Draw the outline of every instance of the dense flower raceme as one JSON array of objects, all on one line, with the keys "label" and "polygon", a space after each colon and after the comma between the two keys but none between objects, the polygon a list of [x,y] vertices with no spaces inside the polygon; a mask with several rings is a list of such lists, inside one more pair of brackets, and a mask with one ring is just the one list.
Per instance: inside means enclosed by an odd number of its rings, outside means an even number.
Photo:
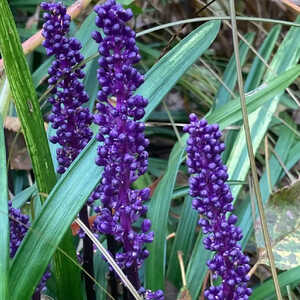
[{"label": "dense flower raceme", "polygon": [[43,26],[42,34],[45,39],[43,43],[48,56],[54,55],[55,59],[48,70],[49,76],[48,83],[51,85],[57,85],[51,90],[52,96],[48,100],[52,105],[52,112],[49,117],[49,120],[56,131],[56,135],[50,138],[52,143],[59,143],[62,147],[57,150],[57,159],[59,166],[57,171],[63,174],[83,148],[87,145],[92,136],[92,131],[88,128],[92,122],[93,118],[88,108],[83,108],[82,105],[87,102],[89,98],[87,94],[84,90],[84,86],[81,80],[84,76],[83,68],[84,64],[74,69],[75,66],[83,62],[83,57],[80,53],[81,45],[77,39],[67,37],[71,18],[66,12],[66,9],[62,3],[49,3],[43,2],[40,7],[46,11],[43,16],[45,22]]},{"label": "dense flower raceme", "polygon": [[251,293],[251,289],[247,288],[249,265],[249,258],[242,253],[240,245],[238,243],[242,238],[242,233],[240,228],[234,225],[238,218],[232,214],[228,217],[228,213],[232,212],[234,208],[232,203],[233,199],[229,186],[225,183],[228,178],[227,169],[222,163],[221,158],[221,153],[225,150],[225,145],[220,141],[221,133],[217,124],[209,125],[205,119],[199,120],[195,114],[190,114],[190,124],[184,127],[184,131],[190,134],[187,144],[187,151],[188,155],[187,162],[189,173],[192,174],[190,181],[190,193],[193,198],[193,207],[201,216],[199,224],[202,228],[204,234],[207,234],[203,241],[205,248],[216,253],[214,257],[206,263],[213,273],[215,278],[222,277],[222,283],[218,286],[213,286],[205,291],[205,297],[210,300],[246,300]]},{"label": "dense flower raceme", "polygon": [[[8,202],[9,210],[9,215],[10,237],[10,256],[12,259],[15,255],[30,226],[30,222],[28,216],[21,213],[20,209],[17,209],[12,206],[12,202],[10,201]],[[38,293],[45,289],[46,283],[46,281],[50,278],[51,274],[48,267],[41,280],[35,291],[37,293]]]},{"label": "dense flower raceme", "polygon": [[[144,137],[144,122],[138,122],[144,115],[144,109],[148,101],[141,96],[132,94],[143,82],[143,76],[132,66],[141,59],[135,41],[135,33],[125,24],[132,18],[132,11],[124,9],[114,1],[107,1],[106,4],[95,6],[96,18],[96,25],[103,30],[104,35],[94,31],[93,37],[99,45],[100,60],[97,77],[101,86],[101,90],[98,94],[97,113],[94,118],[95,123],[99,125],[100,129],[97,138],[100,143],[96,164],[104,167],[101,183],[90,197],[90,203],[97,199],[101,199],[103,205],[95,209],[99,214],[94,223],[95,228],[101,233],[111,236],[122,245],[122,250],[115,254],[115,259],[137,289],[143,292],[138,276],[138,269],[149,254],[143,244],[152,242],[154,233],[150,231],[151,223],[149,219],[144,219],[141,226],[141,232],[136,231],[133,226],[140,216],[145,216],[147,208],[143,203],[148,200],[150,193],[148,188],[140,190],[133,190],[129,187],[138,177],[147,171],[148,155],[146,149],[150,141]],[[147,299],[163,299],[162,291],[153,292],[147,291],[146,295]]]}]

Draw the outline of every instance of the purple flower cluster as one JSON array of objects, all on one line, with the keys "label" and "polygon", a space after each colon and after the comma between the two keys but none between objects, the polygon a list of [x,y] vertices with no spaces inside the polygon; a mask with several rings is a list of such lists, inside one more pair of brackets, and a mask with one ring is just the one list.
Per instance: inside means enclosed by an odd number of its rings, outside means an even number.
[{"label": "purple flower cluster", "polygon": [[49,76],[48,83],[54,86],[51,91],[52,95],[48,100],[52,105],[52,112],[49,117],[49,120],[56,131],[56,135],[50,139],[52,143],[59,143],[62,147],[57,150],[57,160],[59,164],[57,173],[64,173],[83,148],[87,145],[92,136],[92,132],[89,127],[93,120],[93,118],[88,108],[83,108],[82,104],[86,103],[89,99],[88,94],[84,91],[84,86],[81,80],[85,75],[83,71],[84,64],[75,69],[74,67],[83,62],[83,57],[80,52],[81,46],[80,42],[74,38],[69,38],[66,36],[69,31],[69,27],[71,18],[66,12],[65,6],[61,3],[49,3],[43,2],[40,7],[46,11],[43,16],[45,22],[43,26],[42,34],[45,39],[43,43],[48,56],[54,55],[56,58],[48,70]]},{"label": "purple flower cluster", "polygon": [[187,154],[188,152],[187,164],[189,172],[192,175],[190,179],[190,193],[193,198],[193,207],[201,216],[199,224],[202,228],[204,234],[207,234],[203,241],[205,248],[216,253],[214,257],[206,263],[213,273],[216,280],[220,275],[222,282],[219,286],[213,286],[205,291],[205,297],[210,300],[247,300],[251,293],[251,289],[247,288],[249,265],[249,258],[242,253],[240,245],[238,243],[242,238],[242,233],[240,228],[234,225],[237,221],[237,217],[232,214],[228,216],[234,209],[232,202],[233,198],[229,186],[225,183],[228,178],[227,169],[222,163],[221,158],[221,153],[225,150],[225,145],[220,141],[221,133],[217,124],[209,125],[205,119],[199,120],[195,114],[190,114],[190,124],[184,127],[184,131],[190,134],[187,144]]},{"label": "purple flower cluster", "polygon": [[[21,213],[20,209],[16,209],[12,206],[12,202],[10,201],[8,203],[9,211],[9,215],[10,237],[10,256],[12,259],[15,255],[31,224],[30,223],[29,218],[28,216]],[[50,271],[48,267],[34,293],[38,293],[44,290],[46,285],[47,280],[49,279],[51,275]]]},{"label": "purple flower cluster", "polygon": [[[90,203],[97,199],[101,199],[102,206],[94,209],[99,214],[94,223],[94,227],[101,233],[111,236],[122,245],[122,250],[115,254],[115,259],[137,289],[142,289],[138,275],[138,270],[144,260],[150,254],[143,244],[152,242],[154,233],[150,231],[151,223],[149,219],[143,219],[140,233],[134,229],[133,225],[141,216],[145,216],[147,208],[143,203],[149,199],[150,193],[149,187],[141,190],[131,190],[131,185],[138,177],[146,172],[148,163],[148,155],[146,148],[149,143],[144,134],[145,124],[139,121],[144,115],[144,109],[149,102],[141,96],[132,94],[143,83],[144,77],[132,66],[141,59],[135,40],[135,32],[125,23],[133,17],[130,9],[125,10],[113,0],[95,7],[96,16],[96,25],[103,30],[104,36],[98,32],[93,32],[93,38],[99,45],[100,58],[98,62],[100,67],[97,74],[101,89],[98,94],[97,113],[94,118],[94,122],[100,126],[96,139],[100,142],[96,164],[105,167],[100,184],[90,198]],[[150,293],[148,299],[163,299],[162,291]]]}]

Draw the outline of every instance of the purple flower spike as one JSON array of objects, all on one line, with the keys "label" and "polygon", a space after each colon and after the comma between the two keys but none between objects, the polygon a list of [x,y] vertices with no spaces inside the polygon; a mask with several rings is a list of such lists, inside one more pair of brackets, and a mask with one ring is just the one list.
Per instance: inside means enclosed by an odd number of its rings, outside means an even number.
[{"label": "purple flower spike", "polygon": [[[13,208],[12,203],[11,201],[8,202],[9,211],[9,215],[10,237],[10,257],[12,258],[14,257],[30,226],[31,225],[28,216],[21,213],[20,209],[17,209]],[[45,290],[47,280],[49,279],[51,275],[49,266],[48,266],[40,282],[35,291],[35,293],[39,293],[44,290]]]},{"label": "purple flower spike", "polygon": [[249,265],[249,258],[242,253],[241,247],[238,243],[242,238],[242,233],[240,228],[234,225],[237,221],[237,217],[232,214],[228,217],[228,214],[233,211],[233,198],[229,187],[226,183],[228,176],[226,166],[222,164],[221,155],[225,148],[225,144],[220,141],[221,133],[217,124],[208,125],[205,119],[199,120],[195,114],[190,114],[190,124],[184,127],[184,131],[190,134],[187,144],[187,154],[188,152],[187,164],[189,173],[193,175],[190,178],[190,195],[194,198],[192,206],[201,216],[199,224],[202,228],[204,234],[207,234],[203,241],[205,248],[216,253],[214,257],[206,263],[213,273],[215,278],[221,277],[222,283],[218,286],[213,286],[204,292],[207,300],[247,300],[251,293],[251,289],[247,288]]},{"label": "purple flower spike", "polygon": [[[144,134],[145,124],[137,121],[143,118],[148,101],[140,95],[133,95],[134,91],[143,83],[143,76],[132,66],[141,59],[135,40],[135,32],[125,24],[132,16],[131,10],[126,10],[114,1],[108,1],[104,4],[96,6],[94,10],[97,14],[96,25],[103,30],[104,36],[97,32],[93,33],[93,38],[99,45],[100,56],[97,77],[101,86],[96,107],[98,111],[94,118],[94,122],[100,127],[97,139],[101,144],[98,148],[96,164],[105,167],[100,184],[89,199],[90,204],[97,199],[101,199],[102,206],[94,209],[99,214],[94,223],[95,228],[101,233],[110,236],[122,245],[122,250],[114,254],[116,260],[136,289],[141,290],[141,286],[137,271],[149,253],[143,244],[152,242],[154,233],[150,231],[151,223],[147,218],[143,221],[140,232],[134,229],[133,224],[142,216],[146,214],[147,208],[143,203],[149,199],[150,192],[148,188],[140,190],[131,190],[131,185],[138,177],[146,172],[148,164],[148,153],[146,149],[149,143]],[[163,299],[162,291],[158,297],[148,299]]]},{"label": "purple flower spike", "polygon": [[66,12],[65,6],[61,3],[49,3],[43,2],[40,7],[46,11],[43,16],[45,21],[43,27],[42,34],[45,39],[43,43],[48,56],[54,55],[55,59],[48,70],[49,76],[48,83],[51,85],[57,85],[51,90],[52,96],[48,100],[52,105],[52,112],[49,117],[49,120],[56,131],[56,135],[50,138],[52,143],[59,143],[62,147],[57,150],[57,159],[59,166],[57,172],[63,174],[73,161],[90,140],[92,136],[92,132],[89,127],[94,119],[88,109],[81,106],[89,100],[88,94],[84,91],[84,87],[81,80],[84,76],[83,65],[78,68],[74,69],[75,66],[83,62],[84,57],[80,54],[81,44],[77,39],[67,37],[71,18]]}]

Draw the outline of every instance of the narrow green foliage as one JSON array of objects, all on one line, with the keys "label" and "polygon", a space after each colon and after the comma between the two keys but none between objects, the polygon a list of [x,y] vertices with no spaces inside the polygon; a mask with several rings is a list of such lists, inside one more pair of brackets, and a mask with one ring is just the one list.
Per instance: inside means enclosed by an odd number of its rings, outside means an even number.
[{"label": "narrow green foliage", "polygon": [[12,199],[13,207],[17,208],[21,208],[32,196],[37,194],[38,193],[36,185],[35,184],[31,186],[23,190],[23,191],[19,193]]},{"label": "narrow green foliage", "polygon": [[[267,68],[263,61],[257,56],[256,56],[252,64],[246,80],[245,82],[244,89],[247,92],[256,88],[260,83],[262,79],[266,69]],[[260,48],[258,52],[261,57],[262,57],[267,63],[269,59],[275,46],[279,36],[281,30],[281,26],[279,25],[275,25],[265,39]]]},{"label": "narrow green foliage", "polygon": [[178,251],[182,251],[183,255],[184,263],[187,264],[190,252],[195,241],[195,230],[198,218],[198,214],[192,207],[192,198],[189,196],[187,196],[184,201],[183,211],[181,215],[175,237],[170,256],[168,261],[168,265],[167,278],[173,282],[177,287],[181,288],[181,274],[178,261],[177,254]]},{"label": "narrow green foliage", "polygon": [[[274,149],[285,164],[288,160],[289,153],[294,141],[295,135],[290,130],[283,126],[281,126],[279,138]],[[239,221],[239,225],[243,230],[246,233],[243,238],[242,242],[242,246],[245,247],[248,241],[249,236],[248,232],[252,232],[253,222],[252,213],[252,209],[249,202],[247,208],[240,216]],[[278,182],[283,171],[281,166],[274,154],[270,158],[269,164],[271,172],[271,182],[273,188],[277,182]],[[271,193],[270,192],[267,180],[267,171],[265,170],[261,177],[260,181],[260,185],[262,196],[263,201],[266,202],[269,198]],[[271,151],[271,149],[268,150]]]},{"label": "narrow green foliage", "polygon": [[[278,76],[266,83],[264,83],[256,89],[246,94],[246,99],[248,112],[250,113],[254,111],[261,105],[267,102],[266,104],[272,104],[272,101],[268,101],[273,97],[279,94],[295,80],[299,76],[300,64],[290,69],[282,74]],[[241,120],[241,114],[240,107],[239,98],[237,98],[232,101],[224,105],[220,108],[215,110],[206,117],[209,122],[215,122],[219,124],[221,128],[225,128],[225,127],[234,123]],[[235,180],[245,180],[238,177],[230,176]],[[242,151],[239,148],[235,150]],[[234,157],[235,160],[238,158]],[[235,162],[238,163],[238,160]]]},{"label": "narrow green foliage", "polygon": [[[298,61],[300,54],[298,41],[300,38],[300,28],[292,28],[287,34],[278,51],[274,57],[271,65],[273,72],[269,71],[267,77],[277,78],[283,75],[275,76],[274,72],[282,72],[283,68],[290,68]],[[231,179],[240,180],[245,180],[247,174],[249,170],[249,162],[247,159],[247,152],[243,130],[242,128],[236,140],[227,165],[229,173]],[[257,150],[268,128],[273,113],[276,109],[279,97],[275,97],[269,102],[264,105],[261,109],[250,115],[251,132],[254,149]],[[252,222],[248,222],[251,215],[251,209],[250,204],[243,216],[243,222],[241,217],[240,220],[244,236],[243,244],[244,246],[252,230]],[[263,182],[265,182],[262,188],[262,193],[263,201],[267,201],[269,194],[266,184],[266,174]],[[242,186],[233,186],[232,189],[233,196],[236,198]],[[275,184],[277,179],[279,181],[279,176],[274,169],[274,174],[271,176],[275,176],[272,182]],[[245,163],[240,164],[240,160]],[[291,58],[288,60],[285,58],[287,57]],[[284,150],[287,155],[288,151]],[[291,70],[285,72],[285,74]]]},{"label": "narrow green foliage", "polygon": [[0,290],[0,299],[9,299],[8,285],[9,263],[9,230],[8,207],[8,198],[7,177],[6,160],[5,141],[4,136],[3,121],[0,113],[0,226],[1,230],[0,237]]},{"label": "narrow green foliage", "polygon": [[[267,67],[261,59],[257,55],[252,64],[244,86],[244,92],[248,92],[258,87],[262,80],[265,71]],[[281,25],[276,25],[278,26],[274,26],[262,44],[258,52],[261,57],[267,62],[268,61],[273,50],[275,46],[281,29]],[[231,152],[236,139],[239,132],[237,131],[230,131],[227,135],[225,140],[226,148],[222,156],[223,162],[227,162],[229,156]]]},{"label": "narrow green foliage", "polygon": [[[222,80],[231,91],[234,91],[234,88],[236,84],[237,78],[236,68],[236,64],[234,55],[232,55],[226,67]],[[229,101],[231,97],[231,95],[228,90],[224,87],[221,83],[216,97],[215,104],[217,109]],[[241,41],[239,47],[240,58],[241,64],[242,66],[246,61],[246,60],[249,49],[248,45],[245,42]],[[245,36],[245,38],[250,45],[252,44],[254,39],[255,35],[254,33],[250,33]]]},{"label": "narrow green foliage", "polygon": [[[44,127],[43,120],[30,73],[22,48],[13,17],[6,0],[0,1],[0,48],[4,63],[6,73],[19,117],[21,122],[24,135],[31,157],[34,173],[39,192],[43,195],[49,194],[56,181],[56,177],[53,167]],[[71,264],[66,262],[62,265],[59,263],[65,260],[60,254],[56,254],[54,261],[56,268],[56,274],[59,279],[59,284],[65,285],[58,289],[60,294],[64,295],[61,299],[71,298],[74,299],[80,299],[80,274],[76,268]],[[61,246],[71,257],[76,258],[76,254],[71,239],[71,233],[69,229],[69,236],[64,239]],[[26,279],[32,283],[27,285],[27,296],[30,297],[34,290],[36,285],[41,277],[36,277],[29,275]],[[19,294],[16,298],[12,292],[12,299],[21,299]],[[40,275],[46,269],[39,269]]]},{"label": "narrow green foliage", "polygon": [[[246,102],[249,113],[253,111],[260,106],[253,107],[249,105],[253,100],[253,104],[259,102],[261,104],[277,94],[295,80],[300,73],[300,66],[297,66],[288,71],[287,71],[268,83],[263,85],[256,90],[246,95]],[[202,261],[206,262],[210,254],[205,252],[201,241],[194,246],[193,254],[189,262],[187,273],[188,288],[193,299],[196,299],[200,291],[202,282],[205,276],[207,269],[206,264]],[[239,107],[238,114],[239,118],[232,118],[231,111],[235,111],[235,102],[238,108],[239,100],[237,99],[227,104],[221,108],[216,110],[207,117],[208,123],[219,123],[222,130],[223,128],[235,122],[241,120],[241,112]],[[240,189],[242,185],[232,185],[230,190]],[[231,177],[232,180],[239,180],[240,178]],[[275,92],[275,91],[280,85],[281,88]],[[246,232],[246,236],[248,236],[248,232]],[[248,225],[249,223],[249,216],[248,218]],[[227,114],[224,114],[226,110]],[[245,232],[243,227],[242,230]],[[226,106],[230,104],[230,106]]]},{"label": "narrow green foliage", "polygon": [[186,273],[187,281],[187,286],[189,290],[193,300],[198,299],[198,295],[201,289],[203,281],[205,277],[208,270],[206,263],[212,256],[212,252],[208,251],[204,246],[202,240],[202,233],[199,233],[198,236],[197,241],[194,246],[191,258],[190,258]]},{"label": "narrow green foliage", "polygon": [[96,299],[99,300],[104,300],[109,299],[107,296],[107,290],[106,292],[107,286],[107,280],[106,275],[108,271],[108,266],[107,262],[103,260],[102,254],[98,250],[94,255],[94,273],[95,278],[97,281],[102,287],[101,289],[97,284],[96,289]]},{"label": "narrow green foliage", "polygon": [[1,13],[0,24],[0,48],[3,59],[6,73],[19,117],[21,121],[25,139],[30,152],[33,168],[39,191],[44,194],[48,194],[56,181],[55,175],[50,157],[50,154],[42,117],[30,73],[21,45],[14,21],[6,0],[0,2],[0,9]]},{"label": "narrow green foliage", "polygon": [[[283,74],[286,74],[293,69],[298,67],[291,68],[298,61],[300,53],[298,40],[300,39],[300,28],[292,28],[287,34],[278,51],[272,61],[271,67],[273,71],[268,71],[267,77],[269,81],[271,78],[278,79],[282,74],[276,76],[274,72],[280,73],[287,69],[291,69]],[[267,103],[254,113],[250,114],[249,116],[253,146],[256,152],[268,128],[272,115],[276,109],[280,97],[277,96]],[[249,170],[249,160],[247,160],[247,150],[245,142],[244,130],[242,128],[239,133],[230,156],[227,163],[228,171],[231,179],[238,180],[245,180]],[[233,196],[236,198],[242,186],[233,186],[232,188]],[[272,96],[279,95],[281,94],[278,92]],[[240,161],[245,162],[240,165]],[[289,56],[289,60],[285,59]]]},{"label": "narrow green foliage", "polygon": [[[32,229],[25,239],[21,246],[21,250],[17,253],[16,258],[11,268],[11,274],[12,282],[18,282],[18,287],[13,291],[16,298],[21,295],[29,295],[33,285],[41,275],[56,247],[73,219],[93,189],[100,179],[100,170],[94,163],[97,144],[94,138],[73,164],[70,170],[61,179],[52,192],[39,215],[32,225]],[[181,75],[209,45],[218,32],[219,26],[219,22],[211,22],[201,26],[189,35],[186,39],[181,42],[164,57],[148,72],[146,81],[138,91],[142,95],[148,98],[150,103],[144,119],[145,120],[180,77]],[[47,225],[47,232],[41,237],[39,233],[46,229]],[[189,52],[190,48],[194,51],[198,51],[196,56],[193,52]],[[214,36],[207,39],[206,33]],[[175,72],[180,66],[181,72]],[[89,176],[82,177],[82,174],[89,174]],[[55,208],[60,207],[59,211]]]},{"label": "narrow green foliage", "polygon": [[200,26],[191,33],[179,43],[174,48],[161,58],[159,62],[152,67],[146,75],[145,83],[137,90],[136,94],[144,94],[142,95],[150,100],[148,105],[146,108],[146,113],[152,112],[163,97],[170,90],[183,74],[212,43],[219,31],[220,24],[217,20],[216,21],[208,22]]},{"label": "narrow green foliage", "polygon": [[[71,168],[63,175],[54,188],[44,204],[40,213],[34,221],[31,228],[20,247],[20,251],[18,251],[11,267],[10,278],[10,286],[12,293],[12,299],[29,298],[32,292],[32,288],[38,281],[61,240],[90,193],[94,188],[100,179],[100,168],[93,163],[93,158],[96,152],[97,143],[93,140],[83,151],[75,162],[73,163]],[[76,298],[82,299],[81,292]],[[13,283],[18,281],[18,286]],[[83,178],[82,174],[87,174]],[[61,199],[65,200],[62,203]]]},{"label": "narrow green foliage", "polygon": [[[274,295],[275,291],[274,286],[272,280],[268,280],[257,288],[254,291],[251,297],[250,296],[250,300],[263,300],[274,299]],[[300,266],[287,271],[286,271],[282,273],[278,276],[280,287],[281,289],[290,284],[296,283],[300,283]]]},{"label": "narrow green foliage", "polygon": [[164,289],[164,284],[166,260],[166,247],[167,225],[168,216],[177,174],[182,160],[185,149],[185,144],[187,139],[187,135],[183,136],[180,142],[176,143],[170,155],[166,172],[156,188],[149,205],[148,216],[152,223],[151,231],[153,230],[155,237],[154,241],[147,247],[150,252],[150,256],[146,259],[146,267],[145,282],[146,288],[153,290]]},{"label": "narrow green foliage", "polygon": [[6,119],[4,118],[6,117],[8,112],[11,95],[10,90],[9,83],[6,77],[7,76],[2,76],[2,78],[0,78],[0,114],[2,117],[2,119]]}]

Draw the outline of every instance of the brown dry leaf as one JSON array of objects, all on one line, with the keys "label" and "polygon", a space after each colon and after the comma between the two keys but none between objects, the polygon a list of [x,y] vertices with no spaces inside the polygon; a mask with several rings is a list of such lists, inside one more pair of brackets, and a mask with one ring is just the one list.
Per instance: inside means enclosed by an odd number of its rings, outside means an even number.
[{"label": "brown dry leaf", "polygon": [[180,292],[180,293],[177,299],[180,300],[192,300],[192,298],[187,288],[183,288]]},{"label": "brown dry leaf", "polygon": [[294,12],[295,12],[299,14],[300,12],[300,1],[298,0],[281,0],[288,8]]},{"label": "brown dry leaf", "polygon": [[[80,227],[75,221],[71,224],[71,229],[73,236],[77,235],[79,231]],[[88,219],[90,228],[91,228],[97,216],[98,215],[93,215],[95,216],[90,216]]]},{"label": "brown dry leaf", "polygon": [[5,119],[4,126],[4,128],[14,132],[19,132],[21,129],[21,124],[20,120],[16,117],[7,116]]},{"label": "brown dry leaf", "polygon": [[10,168],[16,170],[31,170],[32,168],[31,160],[29,154],[27,150],[25,141],[23,135],[17,131],[5,129],[5,136],[8,153],[10,160]]},{"label": "brown dry leaf", "polygon": [[162,176],[161,176],[158,178],[149,186],[150,190],[150,196],[151,198],[158,184],[162,178]]},{"label": "brown dry leaf", "polygon": [[30,17],[26,23],[25,28],[27,29],[36,28],[38,24],[40,12],[40,6],[38,5],[36,9],[35,14],[31,17]]}]

